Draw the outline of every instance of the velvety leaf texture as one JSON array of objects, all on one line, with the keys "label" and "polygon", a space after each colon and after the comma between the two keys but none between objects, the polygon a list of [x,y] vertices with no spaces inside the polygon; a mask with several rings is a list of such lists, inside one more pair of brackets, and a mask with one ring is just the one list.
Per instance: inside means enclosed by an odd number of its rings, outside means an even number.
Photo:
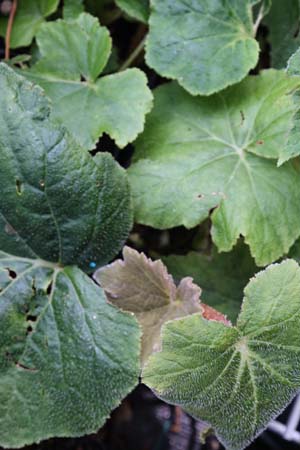
[{"label": "velvety leaf texture", "polygon": [[257,269],[247,247],[240,242],[231,252],[219,254],[214,247],[211,256],[196,252],[191,252],[186,255],[173,255],[162,258],[169,271],[177,281],[185,277],[192,277],[194,282],[201,287],[202,291],[201,296],[201,300],[225,314],[231,321],[235,321],[238,315],[242,301],[243,295],[243,289],[249,279],[253,276]]},{"label": "velvety leaf texture", "polygon": [[273,67],[281,69],[285,67],[289,58],[297,49],[300,45],[299,29],[300,13],[300,5],[299,0],[285,0],[284,7],[282,0],[272,0],[272,6],[270,12],[266,17],[264,21],[268,28],[268,40],[271,46],[271,63]]},{"label": "velvety leaf texture", "polygon": [[139,347],[139,331],[134,319],[108,304],[103,291],[78,269],[74,267],[60,268],[44,261],[19,258],[0,252],[0,354],[0,445],[9,448],[21,447],[54,436],[78,436],[97,431],[121,400],[136,384],[139,371],[138,357]]},{"label": "velvety leaf texture", "polygon": [[[26,0],[24,1],[19,1],[17,10],[13,25],[10,41],[11,48],[21,47],[30,45],[39,28],[48,16],[55,12],[59,4],[59,0]],[[2,16],[0,19],[0,36],[5,37],[7,27],[8,19]]]},{"label": "velvety leaf texture", "polygon": [[138,69],[134,68],[119,73],[98,78],[106,65],[111,52],[111,40],[107,28],[100,26],[98,20],[88,14],[82,13],[76,20],[70,21],[60,20],[43,25],[37,36],[37,42],[41,55],[41,59],[28,70],[23,71],[24,75],[42,87],[53,102],[53,117],[59,119],[68,129],[84,148],[92,149],[104,132],[114,139],[119,147],[124,147],[141,133],[144,127],[145,114],[150,111],[152,104],[152,97],[151,92],[147,86],[147,80],[145,74]]},{"label": "velvety leaf texture", "polygon": [[48,101],[40,88],[34,86],[3,64],[0,67],[0,187],[1,191],[0,204],[0,248],[5,252],[25,257],[38,258],[63,264],[76,264],[87,270],[91,262],[102,266],[115,256],[125,241],[132,225],[131,199],[126,174],[109,154],[101,153],[94,159],[74,142],[65,130],[53,124],[49,119],[50,111]]},{"label": "velvety leaf texture", "polygon": [[112,410],[137,383],[139,370],[139,330],[134,318],[119,311],[107,302],[104,292],[77,267],[64,265],[77,263],[87,270],[112,258],[121,246],[129,231],[132,221],[130,196],[125,172],[106,154],[97,155],[94,159],[74,143],[65,130],[52,123],[48,101],[40,88],[35,86],[1,63],[0,73],[0,255],[0,447],[21,447],[53,436],[77,436],[98,430]]},{"label": "velvety leaf texture", "polygon": [[279,414],[300,388],[300,269],[295,261],[289,260],[277,265],[271,266],[253,278],[245,289],[245,298],[236,327],[229,327],[220,322],[208,321],[197,315],[171,322],[165,325],[163,333],[163,350],[151,357],[144,371],[144,382],[154,389],[160,397],[169,402],[179,404],[192,415],[207,421],[216,429],[219,438],[228,450],[240,450],[245,448],[267,425],[272,418]]},{"label": "velvety leaf texture", "polygon": [[146,23],[148,19],[150,10],[150,7],[149,0],[116,0],[117,5],[127,13],[128,15],[133,17],[141,21]]},{"label": "velvety leaf texture", "polygon": [[200,304],[200,297],[201,289],[193,283],[190,277],[184,278],[176,288],[172,276],[168,274],[167,269],[161,261],[152,261],[142,254],[126,246],[123,251],[124,261],[120,260],[100,269],[95,273],[94,277],[101,285],[105,291],[111,303],[125,311],[134,312],[142,328],[142,351],[141,358],[143,365],[152,353],[160,349],[160,334],[162,325],[167,321],[195,313],[202,314],[203,310]]},{"label": "velvety leaf texture", "polygon": [[284,72],[269,70],[258,76],[249,77],[241,83],[211,97],[191,97],[174,82],[156,89],[154,108],[147,122],[145,132],[137,142],[134,163],[129,170],[134,199],[136,220],[140,223],[162,229],[183,225],[190,229],[205,219],[213,208],[212,221],[212,238],[220,251],[230,251],[241,233],[244,237],[258,265],[265,265],[276,260],[288,251],[300,232],[299,214],[300,210],[300,184],[299,169],[292,163],[287,163],[278,168],[275,159],[283,160],[289,157],[286,144],[295,114],[298,109],[293,93],[299,86],[299,76],[289,76]]},{"label": "velvety leaf texture", "polygon": [[212,1],[194,0],[153,0],[150,21],[150,31],[146,49],[146,58],[148,65],[167,78],[177,79],[180,84],[193,95],[210,95],[242,80],[257,63],[259,52],[259,46],[255,39],[255,32],[252,15],[252,2],[248,0],[243,1],[237,0],[216,0]]}]

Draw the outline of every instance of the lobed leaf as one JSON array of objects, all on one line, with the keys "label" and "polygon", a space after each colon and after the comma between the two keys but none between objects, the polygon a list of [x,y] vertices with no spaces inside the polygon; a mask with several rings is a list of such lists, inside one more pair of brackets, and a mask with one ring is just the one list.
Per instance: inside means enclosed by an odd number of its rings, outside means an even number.
[{"label": "lobed leaf", "polygon": [[48,101],[41,90],[2,64],[0,68],[0,90],[1,94],[0,111],[0,188],[2,194],[0,200],[0,248],[5,252],[25,257],[42,259],[63,264],[77,264],[86,270],[93,264],[102,265],[112,259],[122,246],[127,237],[132,225],[131,198],[127,178],[124,170],[120,168],[110,155],[101,153],[94,159],[74,142],[65,130],[51,122],[49,118],[50,111]]},{"label": "lobed leaf", "polygon": [[249,0],[243,1],[226,1],[220,0],[212,1],[192,0],[153,0],[149,24],[150,30],[146,48],[146,58],[148,65],[167,78],[176,79],[187,90],[192,94],[210,95],[242,80],[257,64],[259,52],[259,46],[255,39],[255,28],[252,15],[252,7],[255,2]]},{"label": "lobed leaf", "polygon": [[53,102],[53,117],[62,122],[84,148],[93,149],[99,138],[105,132],[122,148],[132,141],[143,131],[145,115],[150,111],[152,104],[152,97],[151,92],[147,86],[147,80],[145,74],[138,69],[129,69],[123,72],[98,78],[105,67],[111,52],[111,40],[107,28],[100,26],[98,20],[88,14],[83,13],[75,20],[60,20],[43,25],[37,35],[37,43],[42,57],[28,70],[22,71],[23,75],[41,86]]},{"label": "lobed leaf", "polygon": [[203,308],[200,304],[200,298],[201,289],[193,283],[190,277],[184,278],[177,287],[161,261],[152,261],[143,254],[124,246],[123,253],[124,261],[118,260],[111,264],[98,270],[93,276],[104,289],[110,302],[125,311],[134,312],[142,328],[142,347],[141,358],[143,365],[152,353],[160,348],[160,337],[161,327],[166,321],[195,313],[203,313]]},{"label": "lobed leaf", "polygon": [[229,327],[217,321],[208,321],[197,315],[185,318],[166,324],[163,332],[163,350],[152,356],[144,371],[144,382],[154,389],[159,396],[166,401],[180,405],[189,413],[210,423],[216,429],[218,437],[228,450],[242,450],[266,427],[270,420],[278,415],[298,391],[300,387],[300,269],[295,261],[289,260],[277,265],[273,265],[253,278],[245,289],[245,297],[236,327]]},{"label": "lobed leaf", "polygon": [[173,82],[157,89],[155,95],[155,106],[147,122],[145,131],[136,144],[136,155],[129,173],[134,199],[136,220],[140,223],[162,229],[183,225],[192,228],[208,217],[213,207],[212,220],[212,238],[220,251],[230,251],[240,235],[244,236],[258,265],[265,265],[276,260],[287,252],[299,235],[300,189],[299,169],[293,163],[287,163],[278,169],[276,162],[277,157],[281,161],[290,156],[287,146],[288,135],[293,125],[294,116],[299,107],[295,102],[294,93],[299,87],[299,77],[269,69],[258,76],[249,77],[241,83],[209,98],[203,97],[193,98]]},{"label": "lobed leaf", "polygon": [[111,411],[136,384],[138,379],[139,329],[133,318],[119,311],[107,303],[104,292],[76,267],[63,268],[40,260],[32,260],[13,256],[0,252],[0,354],[0,445],[9,448],[16,448],[52,437],[77,436],[97,431],[104,423]]},{"label": "lobed leaf", "polygon": [[[16,48],[30,45],[40,27],[45,21],[46,18],[56,11],[59,4],[59,0],[27,0],[18,2],[18,6],[13,25],[10,41],[10,48]],[[0,36],[5,37],[8,21],[8,19],[4,17],[0,17]]]}]

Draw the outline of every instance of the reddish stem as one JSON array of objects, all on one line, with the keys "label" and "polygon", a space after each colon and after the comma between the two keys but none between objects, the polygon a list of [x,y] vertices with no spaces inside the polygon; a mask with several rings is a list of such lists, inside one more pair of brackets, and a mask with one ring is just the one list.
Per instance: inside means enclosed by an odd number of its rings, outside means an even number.
[{"label": "reddish stem", "polygon": [[17,0],[13,0],[13,1],[10,13],[9,15],[7,27],[5,39],[5,60],[9,60],[10,58],[10,45],[11,35],[14,19],[17,8]]}]

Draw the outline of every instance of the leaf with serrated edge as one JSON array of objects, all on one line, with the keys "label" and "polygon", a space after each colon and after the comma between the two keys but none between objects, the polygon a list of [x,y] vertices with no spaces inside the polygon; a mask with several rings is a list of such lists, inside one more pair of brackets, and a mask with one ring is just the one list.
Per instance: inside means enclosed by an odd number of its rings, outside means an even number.
[{"label": "leaf with serrated edge", "polygon": [[[39,28],[45,21],[48,16],[55,12],[59,4],[59,0],[28,0],[24,1],[19,1],[11,32],[10,43],[10,47],[13,48],[22,47],[30,45]],[[8,21],[8,19],[0,15],[0,35],[5,38]]]},{"label": "leaf with serrated edge", "polygon": [[208,318],[212,317],[227,323],[226,318],[221,314],[200,304],[200,297],[201,289],[192,282],[192,277],[183,278],[176,289],[172,276],[168,274],[167,269],[161,261],[152,261],[142,254],[126,246],[123,251],[124,261],[120,260],[100,269],[94,274],[94,278],[98,281],[105,291],[111,303],[126,311],[134,312],[143,330],[141,358],[143,365],[152,353],[160,349],[160,333],[162,325],[167,321],[195,313],[205,314]]},{"label": "leaf with serrated edge", "polygon": [[135,68],[118,73],[98,78],[107,63],[111,50],[111,39],[108,31],[105,27],[101,27],[97,19],[83,12],[76,20],[60,20],[45,24],[41,27],[36,37],[41,57],[31,68],[23,71],[23,75],[41,86],[53,102],[53,117],[59,119],[68,129],[83,147],[87,149],[92,149],[104,132],[110,135],[121,149],[132,141],[143,131],[145,116],[150,110],[152,106],[152,95],[147,85],[147,78],[143,72]]},{"label": "leaf with serrated edge", "polygon": [[255,38],[255,32],[252,15],[252,2],[248,0],[244,1],[237,0],[224,2],[223,0],[208,1],[198,0],[153,0],[150,18],[150,32],[146,47],[146,60],[149,66],[165,77],[178,80],[181,85],[192,94],[210,95],[242,80],[257,63],[259,52],[259,46]]},{"label": "leaf with serrated edge", "polygon": [[86,269],[111,259],[121,246],[131,227],[132,217],[129,189],[125,173],[109,155],[101,154],[93,158],[74,143],[65,130],[51,122],[48,101],[40,88],[34,86],[2,63],[0,69],[0,250],[0,447],[21,447],[53,436],[77,436],[95,431],[102,426],[111,411],[137,383],[139,370],[139,331],[137,322],[130,315],[122,313],[107,303],[104,292],[78,268],[64,265],[77,263]]},{"label": "leaf with serrated edge", "polygon": [[245,290],[245,298],[236,327],[229,327],[219,322],[204,320],[199,314],[167,323],[163,330],[163,338],[162,351],[151,357],[144,371],[143,381],[157,392],[158,396],[166,401],[181,405],[187,412],[210,423],[216,430],[219,438],[228,450],[240,450],[246,447],[290,401],[300,388],[300,269],[295,261],[289,260],[277,265],[271,266],[251,280]]},{"label": "leaf with serrated edge", "polygon": [[300,45],[299,29],[300,13],[300,5],[299,0],[285,0],[284,7],[282,0],[272,0],[272,5],[269,14],[264,18],[264,23],[268,28],[267,40],[269,41],[271,48],[271,63],[273,67],[281,69],[285,67],[289,58],[297,49]]},{"label": "leaf with serrated edge", "polygon": [[19,447],[52,437],[77,436],[98,431],[110,413],[137,383],[139,371],[138,355],[139,351],[139,333],[138,326],[134,319],[108,304],[103,290],[77,268],[73,267],[62,268],[43,261],[15,257],[1,252],[0,257],[0,405],[0,445],[9,448]]},{"label": "leaf with serrated edge", "polygon": [[155,105],[147,121],[145,131],[137,142],[134,163],[129,171],[135,206],[136,222],[163,229],[181,225],[192,228],[208,217],[212,208],[216,208],[212,215],[212,237],[220,251],[230,251],[240,234],[244,236],[258,265],[265,265],[276,260],[288,251],[300,232],[300,184],[299,169],[289,162],[278,168],[275,160],[284,154],[285,146],[297,107],[294,102],[293,91],[299,87],[299,77],[292,77],[281,71],[269,70],[258,76],[248,78],[241,83],[211,97],[191,97],[175,83],[170,83],[157,89],[155,93]]},{"label": "leaf with serrated edge", "polygon": [[132,226],[132,215],[131,198],[126,173],[113,159],[109,154],[102,153],[93,158],[72,140],[66,130],[52,123],[49,119],[49,102],[39,87],[35,87],[28,81],[16,74],[3,63],[0,67],[0,150],[0,248],[5,252],[25,257],[38,258],[62,264],[76,264],[88,271],[91,262],[97,265],[107,264],[121,248]]},{"label": "leaf with serrated edge", "polygon": [[149,0],[116,0],[116,4],[130,16],[131,16],[145,23],[147,23],[149,15],[150,9],[150,7]]},{"label": "leaf with serrated edge", "polygon": [[186,255],[171,255],[162,259],[168,270],[173,276],[176,281],[184,277],[188,276],[192,277],[195,283],[201,286],[202,291],[201,296],[201,300],[229,317],[230,321],[235,321],[239,312],[243,296],[243,289],[249,278],[253,276],[257,269],[254,262],[249,253],[248,247],[240,242],[231,252],[219,254],[214,247],[211,255],[206,255],[196,252],[191,252]]}]

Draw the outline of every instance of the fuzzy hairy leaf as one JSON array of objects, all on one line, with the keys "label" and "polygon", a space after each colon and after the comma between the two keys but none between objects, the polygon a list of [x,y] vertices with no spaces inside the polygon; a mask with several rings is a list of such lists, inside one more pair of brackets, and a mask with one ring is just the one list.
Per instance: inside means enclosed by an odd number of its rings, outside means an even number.
[{"label": "fuzzy hairy leaf", "polygon": [[172,276],[168,274],[167,269],[161,261],[152,261],[142,254],[126,246],[123,251],[124,261],[120,260],[100,269],[95,273],[94,277],[104,289],[111,303],[126,311],[134,312],[142,328],[142,351],[141,358],[143,365],[151,354],[160,349],[160,335],[161,327],[166,321],[195,313],[202,313],[203,311],[200,301],[201,289],[193,283],[190,277],[184,278],[176,288]]},{"label": "fuzzy hairy leaf", "polygon": [[211,423],[227,450],[240,450],[246,447],[288,403],[300,388],[300,269],[295,261],[289,260],[277,265],[271,266],[265,271],[258,274],[245,289],[245,298],[236,327],[230,327],[218,322],[204,320],[201,316],[196,315],[165,324],[163,335],[163,348],[161,352],[151,357],[144,371],[144,382],[154,389],[160,397],[169,402],[179,404],[191,414]]},{"label": "fuzzy hairy leaf", "polygon": [[0,412],[0,445],[9,448],[21,447],[54,436],[77,436],[98,431],[111,412],[137,383],[139,371],[139,330],[135,320],[107,303],[103,290],[94,284],[85,274],[75,267],[62,268],[43,261],[20,258],[0,252]]},{"label": "fuzzy hairy leaf", "polygon": [[280,69],[286,67],[287,62],[290,57],[297,49],[300,45],[299,29],[300,15],[300,4],[299,0],[286,0],[283,7],[283,0],[272,0],[272,6],[270,11],[264,21],[269,30],[268,37],[271,47],[271,62],[273,67]]},{"label": "fuzzy hairy leaf", "polygon": [[163,258],[163,261],[176,281],[188,276],[192,277],[194,282],[201,287],[202,291],[201,296],[201,300],[226,315],[231,321],[235,321],[239,313],[243,295],[243,289],[249,279],[253,276],[257,269],[247,247],[240,242],[232,251],[228,253],[218,254],[216,248],[213,248],[212,254],[208,256],[197,252],[191,252],[186,255],[173,255]]},{"label": "fuzzy hairy leaf", "polygon": [[284,159],[288,134],[293,124],[293,117],[298,108],[294,101],[293,91],[299,87],[299,77],[291,77],[283,72],[268,70],[257,76],[248,78],[241,83],[211,97],[191,97],[174,82],[156,89],[155,106],[147,122],[145,131],[136,144],[135,162],[129,170],[130,180],[133,190],[136,220],[140,223],[162,229],[183,225],[189,228],[197,225],[208,216],[212,208],[216,208],[212,215],[212,237],[220,251],[230,251],[240,235],[244,236],[258,265],[265,265],[276,260],[288,251],[300,232],[299,214],[300,210],[300,184],[299,171],[291,162],[277,168],[276,159]]},{"label": "fuzzy hairy leaf", "polygon": [[107,28],[100,26],[98,20],[88,14],[83,13],[75,20],[60,20],[42,25],[37,36],[37,42],[41,55],[40,60],[28,70],[23,71],[24,76],[37,83],[42,87],[53,102],[53,117],[59,119],[68,129],[84,148],[92,149],[104,132],[114,139],[119,147],[124,147],[136,138],[139,133],[143,131],[145,115],[150,111],[152,104],[152,95],[147,86],[147,80],[145,74],[138,69],[129,69],[123,72],[98,78],[106,65],[111,52],[111,40]]},{"label": "fuzzy hairy leaf", "polygon": [[[39,28],[48,16],[55,12],[59,4],[59,0],[27,0],[23,1],[19,1],[17,10],[12,29],[10,43],[10,47],[13,48],[21,47],[30,45]],[[5,37],[7,27],[8,19],[4,17],[0,17],[0,36]]]},{"label": "fuzzy hairy leaf", "polygon": [[249,0],[243,1],[238,0],[230,1],[216,0],[212,1],[194,0],[153,0],[150,18],[150,31],[146,49],[146,58],[148,65],[167,78],[176,79],[187,90],[192,94],[210,95],[242,80],[257,63],[259,52],[259,46],[255,39],[255,33],[252,15],[252,8],[253,2]]},{"label": "fuzzy hairy leaf", "polygon": [[150,9],[150,7],[149,0],[116,0],[117,5],[129,15],[143,22],[147,23],[149,15]]},{"label": "fuzzy hairy leaf", "polygon": [[65,130],[51,122],[49,118],[50,110],[47,99],[39,87],[34,86],[2,63],[0,69],[0,191],[0,249],[8,253],[25,257],[42,259],[63,264],[77,264],[87,271],[91,262],[101,265],[112,259],[122,246],[127,237],[132,225],[131,198],[126,174],[109,154],[102,153],[93,158],[73,141]]}]

